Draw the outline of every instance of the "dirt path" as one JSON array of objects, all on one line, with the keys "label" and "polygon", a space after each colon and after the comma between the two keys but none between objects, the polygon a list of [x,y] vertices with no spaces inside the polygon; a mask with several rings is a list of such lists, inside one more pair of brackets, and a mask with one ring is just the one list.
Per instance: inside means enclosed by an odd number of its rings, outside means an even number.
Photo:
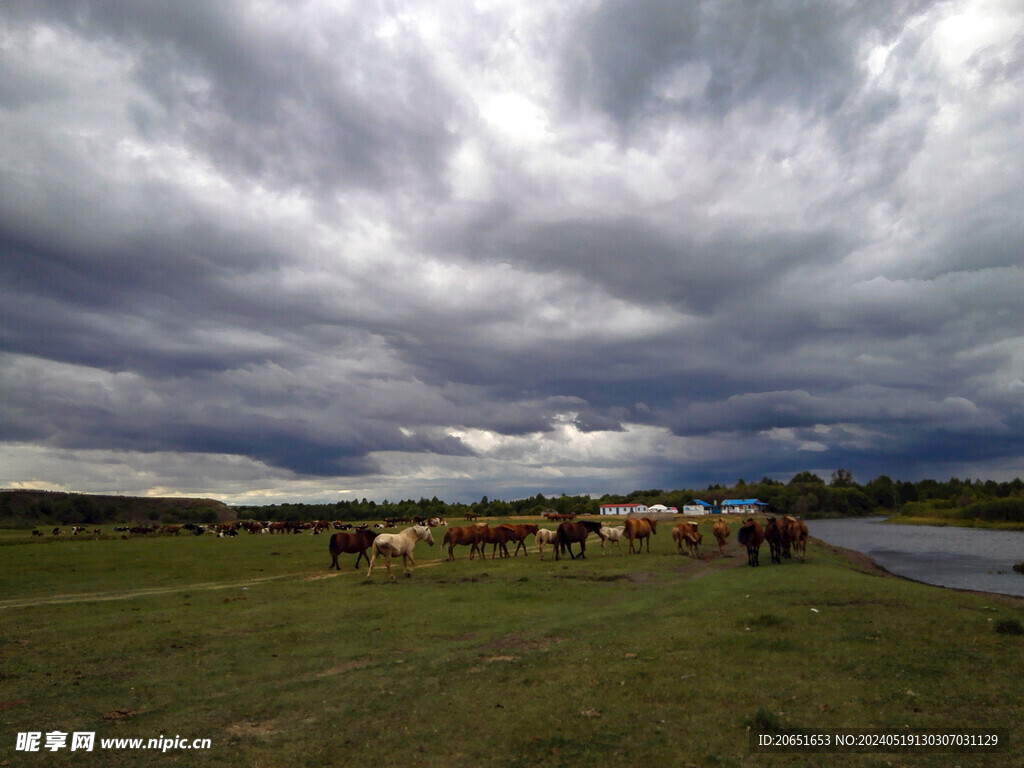
[{"label": "dirt path", "polygon": [[[122,591],[67,594],[0,600],[0,611],[7,609],[90,602],[103,602],[188,592],[227,589],[240,589],[265,582],[287,580],[317,580],[334,578],[344,576],[365,575],[365,569],[354,569],[350,571],[336,571],[328,573],[305,571],[266,577],[251,578],[235,581],[194,583],[165,587],[142,588]],[[417,562],[416,569],[432,567],[441,564],[443,560]],[[384,569],[381,564],[374,569]]]}]

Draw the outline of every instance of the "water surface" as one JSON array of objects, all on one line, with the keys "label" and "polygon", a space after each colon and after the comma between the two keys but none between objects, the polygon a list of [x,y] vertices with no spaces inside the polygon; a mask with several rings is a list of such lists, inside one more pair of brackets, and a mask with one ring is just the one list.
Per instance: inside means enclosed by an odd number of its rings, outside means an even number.
[{"label": "water surface", "polygon": [[834,545],[862,552],[893,573],[909,578],[940,586],[1024,596],[1024,576],[1013,571],[1011,566],[1024,560],[1024,532],[965,528],[888,524],[882,524],[883,518],[845,518],[847,519],[807,520],[810,535]]}]

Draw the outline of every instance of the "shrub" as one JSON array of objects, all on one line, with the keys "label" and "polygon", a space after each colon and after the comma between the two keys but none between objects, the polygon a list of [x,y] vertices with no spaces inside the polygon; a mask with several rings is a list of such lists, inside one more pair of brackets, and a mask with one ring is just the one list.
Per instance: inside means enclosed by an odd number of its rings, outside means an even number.
[{"label": "shrub", "polygon": [[995,625],[995,630],[997,633],[1009,635],[1024,635],[1024,627],[1018,619],[1006,619],[999,622]]}]

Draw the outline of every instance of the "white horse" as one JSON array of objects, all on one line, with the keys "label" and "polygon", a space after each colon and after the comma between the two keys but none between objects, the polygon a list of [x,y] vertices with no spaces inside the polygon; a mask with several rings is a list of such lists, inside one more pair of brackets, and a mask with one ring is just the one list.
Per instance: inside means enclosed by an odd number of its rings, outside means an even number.
[{"label": "white horse", "polygon": [[605,554],[605,542],[608,541],[614,542],[621,553],[620,542],[624,535],[625,531],[625,525],[614,527],[602,527],[600,534],[601,538],[602,554]]},{"label": "white horse", "polygon": [[366,578],[370,578],[377,556],[383,553],[386,557],[386,565],[389,578],[394,579],[391,570],[391,557],[401,555],[403,559],[404,575],[410,578],[415,562],[412,554],[417,541],[426,541],[431,547],[435,544],[430,528],[422,525],[415,525],[395,534],[379,534],[374,540],[372,546],[372,555]]},{"label": "white horse", "polygon": [[549,543],[556,546],[555,541],[557,531],[549,529],[539,529],[534,536],[538,546],[538,553],[543,560],[543,555],[544,545]]}]

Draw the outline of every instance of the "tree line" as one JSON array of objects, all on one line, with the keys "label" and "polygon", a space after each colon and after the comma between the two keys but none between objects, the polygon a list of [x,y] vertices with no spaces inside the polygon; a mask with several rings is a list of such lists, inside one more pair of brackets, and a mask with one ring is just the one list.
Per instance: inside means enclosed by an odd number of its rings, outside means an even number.
[{"label": "tree line", "polygon": [[641,503],[650,506],[659,504],[680,509],[698,499],[715,505],[727,499],[755,498],[767,504],[768,514],[788,514],[809,518],[897,514],[935,518],[971,518],[1024,522],[1024,480],[1004,482],[975,479],[901,481],[882,475],[860,485],[849,471],[838,468],[827,480],[812,472],[802,471],[786,482],[766,478],[748,484],[742,478],[732,485],[712,484],[703,489],[642,489],[623,495],[607,494],[597,499],[586,495],[533,496],[514,500],[489,499],[486,495],[474,503],[448,503],[436,497],[379,502],[363,498],[319,504],[294,503],[231,507],[209,499],[155,499],[30,491],[0,491],[0,521],[6,526],[58,525],[76,523],[90,525],[126,522],[207,523],[230,518],[275,521],[415,519],[421,517],[465,518],[469,515],[494,518],[541,515],[549,511],[597,516],[601,504]]}]

